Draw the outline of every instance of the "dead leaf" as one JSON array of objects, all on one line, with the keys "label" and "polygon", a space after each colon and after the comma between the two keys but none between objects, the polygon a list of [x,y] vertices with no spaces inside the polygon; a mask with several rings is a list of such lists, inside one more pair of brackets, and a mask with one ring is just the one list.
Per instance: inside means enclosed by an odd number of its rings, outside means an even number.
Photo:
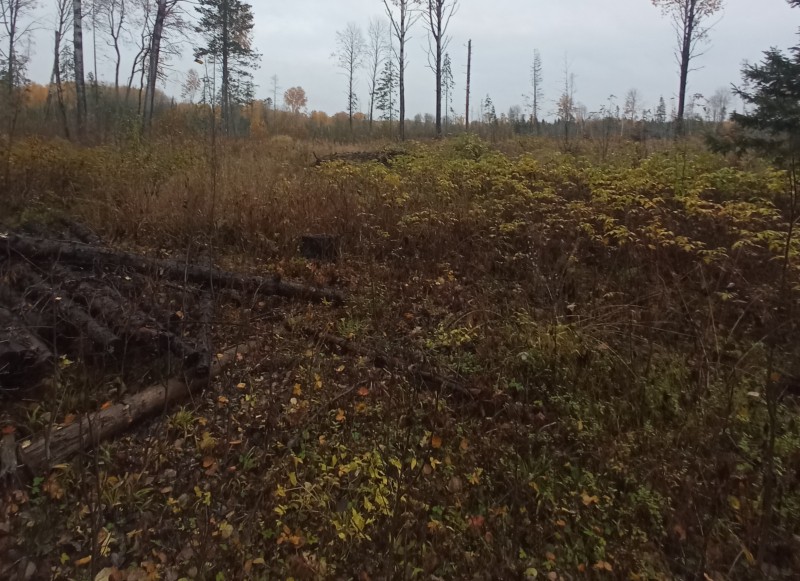
[{"label": "dead leaf", "polygon": [[75,566],[80,567],[86,566],[90,564],[92,560],[92,556],[90,555],[76,560],[74,563]]},{"label": "dead leaf", "polygon": [[111,401],[106,401],[106,402],[102,404],[100,409],[102,410],[106,410],[110,408],[113,404]]},{"label": "dead leaf", "polygon": [[369,395],[370,391],[367,387],[362,387],[358,390],[357,394],[362,397],[365,397]]},{"label": "dead leaf", "polygon": [[599,502],[599,498],[596,496],[591,496],[584,492],[582,495],[582,500],[585,506],[589,507],[590,506]]},{"label": "dead leaf", "polygon": [[442,444],[442,439],[441,437],[437,435],[433,435],[431,439],[431,444],[432,448],[437,449],[441,448]]},{"label": "dead leaf", "polygon": [[336,421],[340,422],[344,422],[346,418],[346,415],[343,409],[339,408],[341,409],[338,409],[336,417]]},{"label": "dead leaf", "polygon": [[600,571],[604,570],[610,572],[614,571],[612,566],[609,562],[605,561],[599,561],[593,565],[593,569]]},{"label": "dead leaf", "polygon": [[469,447],[469,444],[467,439],[466,438],[462,438],[461,442],[459,447],[462,452],[466,452]]}]

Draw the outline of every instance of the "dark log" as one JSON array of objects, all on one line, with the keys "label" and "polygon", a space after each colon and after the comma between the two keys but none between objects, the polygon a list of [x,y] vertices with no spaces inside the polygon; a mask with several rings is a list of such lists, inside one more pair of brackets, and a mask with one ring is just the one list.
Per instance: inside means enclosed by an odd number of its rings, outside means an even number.
[{"label": "dark log", "polygon": [[309,234],[301,236],[300,241],[300,255],[309,260],[334,261],[338,259],[340,254],[340,249],[339,238],[335,236],[322,234],[314,235]]},{"label": "dark log", "polygon": [[252,343],[232,348],[213,361],[208,375],[204,378],[197,378],[188,383],[180,379],[170,379],[165,383],[154,385],[103,410],[86,415],[67,426],[55,428],[50,434],[39,435],[30,440],[21,442],[16,449],[19,463],[25,466],[33,473],[42,473],[52,466],[63,462],[75,454],[95,447],[100,443],[122,434],[141,421],[163,412],[171,405],[186,398],[206,386],[209,379],[218,376],[243,356],[256,349],[257,345]]},{"label": "dark log", "polygon": [[77,264],[102,264],[128,267],[141,272],[156,273],[163,277],[206,286],[238,288],[247,291],[261,294],[282,296],[290,298],[341,303],[343,299],[342,294],[332,289],[313,287],[295,283],[282,282],[278,276],[267,277],[249,276],[188,264],[179,260],[149,258],[130,252],[113,250],[75,242],[62,242],[14,234],[0,235],[0,253],[17,253],[31,260],[61,261]]},{"label": "dark log", "polygon": [[25,324],[22,320],[7,309],[0,307],[0,392],[9,394],[13,390],[34,388],[53,368],[53,355],[45,344],[28,330]]},{"label": "dark log", "polygon": [[[117,334],[129,338],[135,345],[155,345],[159,353],[169,352],[182,360],[185,369],[195,368],[204,357],[197,348],[190,345],[174,333],[162,327],[152,317],[137,309],[126,305],[125,300],[106,287],[95,287],[88,283],[81,283],[75,290],[75,297],[85,304],[91,314],[99,319]],[[207,362],[197,373],[207,373],[209,368]],[[206,352],[206,360],[210,359]]]},{"label": "dark log", "polygon": [[78,333],[80,339],[89,339],[95,348],[103,354],[113,355],[120,352],[123,342],[114,332],[93,317],[77,303],[64,293],[58,291],[47,285],[41,277],[29,270],[16,272],[18,276],[25,282],[26,293],[44,303],[55,311],[57,325],[67,323]]},{"label": "dark log", "polygon": [[351,163],[358,163],[377,162],[386,166],[390,165],[394,158],[404,154],[407,152],[397,149],[388,149],[383,151],[334,153],[320,158],[314,154],[315,160],[314,166],[319,166],[326,163],[341,161]]},{"label": "dark log", "polygon": [[474,400],[473,393],[456,380],[442,375],[433,370],[417,364],[410,364],[396,357],[390,356],[355,344],[343,338],[329,334],[307,331],[307,334],[311,334],[327,345],[338,347],[343,351],[358,355],[372,362],[375,366],[388,368],[414,376],[426,383],[436,385]]}]

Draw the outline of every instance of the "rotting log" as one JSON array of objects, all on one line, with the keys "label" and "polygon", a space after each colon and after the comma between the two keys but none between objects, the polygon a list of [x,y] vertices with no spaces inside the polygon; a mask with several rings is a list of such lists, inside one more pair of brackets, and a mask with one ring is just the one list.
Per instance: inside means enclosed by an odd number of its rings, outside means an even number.
[{"label": "rotting log", "polygon": [[436,385],[453,392],[473,399],[474,397],[470,390],[456,380],[438,373],[433,370],[417,364],[410,364],[396,357],[383,354],[368,348],[357,345],[343,338],[331,334],[306,331],[307,334],[317,337],[324,344],[337,347],[346,352],[363,357],[372,362],[374,366],[388,368],[415,376],[426,383]]},{"label": "rotting log", "polygon": [[[117,297],[108,287],[95,287],[88,283],[80,283],[75,290],[75,295],[88,309],[91,314],[99,319],[119,335],[128,337],[133,343],[141,345],[154,344],[160,352],[168,351],[182,360],[185,369],[195,369],[200,376],[208,373],[210,357],[206,351],[205,357],[201,350],[189,344],[176,334],[162,327],[149,315],[137,309],[125,305],[123,297]],[[201,361],[206,362],[198,367]]]},{"label": "rotting log", "polygon": [[98,348],[105,354],[113,355],[119,353],[123,345],[123,341],[110,329],[92,316],[81,306],[64,293],[60,292],[46,284],[43,279],[28,269],[22,275],[26,283],[27,294],[49,305],[56,313],[58,323],[68,323],[79,335],[79,339],[88,338],[96,349]]},{"label": "rotting log", "polygon": [[257,348],[257,343],[248,343],[230,349],[214,359],[208,374],[205,378],[196,378],[189,382],[174,378],[148,388],[102,410],[83,416],[68,426],[55,428],[49,434],[43,434],[22,442],[17,447],[18,462],[35,474],[44,472],[52,466],[63,462],[75,454],[92,449],[101,443],[125,432],[138,423],[165,410],[171,405],[185,399],[192,393],[206,386],[209,379],[217,377],[243,356]]},{"label": "rotting log", "polygon": [[0,253],[17,253],[31,260],[44,259],[79,264],[101,264],[128,267],[138,271],[156,273],[163,277],[210,287],[221,287],[236,288],[260,294],[281,296],[290,298],[341,303],[344,299],[341,293],[332,289],[315,287],[283,281],[277,276],[266,277],[242,275],[217,269],[188,264],[180,260],[148,258],[131,252],[121,251],[75,242],[67,242],[36,238],[15,234],[0,235]]},{"label": "rotting log", "polygon": [[23,321],[7,309],[0,307],[0,389],[4,393],[8,393],[12,390],[22,389],[34,387],[52,370],[53,356],[48,347],[37,337],[30,332]]}]

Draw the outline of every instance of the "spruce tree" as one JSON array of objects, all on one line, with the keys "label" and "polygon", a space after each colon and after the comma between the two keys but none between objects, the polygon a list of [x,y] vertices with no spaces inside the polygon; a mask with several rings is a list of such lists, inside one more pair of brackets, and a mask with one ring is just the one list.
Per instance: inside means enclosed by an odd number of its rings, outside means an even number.
[{"label": "spruce tree", "polygon": [[223,130],[229,133],[232,127],[232,106],[237,103],[241,103],[252,94],[251,70],[257,68],[260,55],[252,46],[252,31],[255,24],[251,5],[241,0],[200,0],[196,8],[200,18],[195,30],[199,33],[205,42],[204,46],[196,48],[195,55],[198,59],[213,58],[216,66],[220,68],[221,82],[219,95]]},{"label": "spruce tree", "polygon": [[385,61],[376,91],[376,107],[381,113],[381,119],[389,121],[390,129],[396,113],[396,103],[395,98],[397,89],[398,77],[394,59],[390,58]]}]

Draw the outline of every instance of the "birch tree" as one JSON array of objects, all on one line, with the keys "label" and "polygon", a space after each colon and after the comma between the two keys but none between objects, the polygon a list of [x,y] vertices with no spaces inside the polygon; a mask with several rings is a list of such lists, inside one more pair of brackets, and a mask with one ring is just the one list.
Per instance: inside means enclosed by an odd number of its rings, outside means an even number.
[{"label": "birch tree", "polygon": [[355,110],[358,105],[358,100],[356,92],[356,74],[363,64],[366,51],[366,45],[360,28],[354,23],[349,23],[345,30],[337,32],[337,51],[335,55],[339,66],[343,71],[347,79],[347,94],[348,98],[347,107],[350,131],[353,127],[353,118]]},{"label": "birch tree", "polygon": [[387,47],[386,39],[388,30],[384,22],[377,18],[370,19],[367,33],[366,56],[368,72],[369,106],[369,128],[371,133],[373,125],[376,97],[381,69],[386,58]]},{"label": "birch tree", "polygon": [[73,56],[74,62],[73,66],[77,100],[76,107],[76,112],[77,130],[79,137],[83,137],[85,130],[85,120],[87,113],[87,104],[85,87],[84,66],[82,11],[82,0],[73,0]]}]

